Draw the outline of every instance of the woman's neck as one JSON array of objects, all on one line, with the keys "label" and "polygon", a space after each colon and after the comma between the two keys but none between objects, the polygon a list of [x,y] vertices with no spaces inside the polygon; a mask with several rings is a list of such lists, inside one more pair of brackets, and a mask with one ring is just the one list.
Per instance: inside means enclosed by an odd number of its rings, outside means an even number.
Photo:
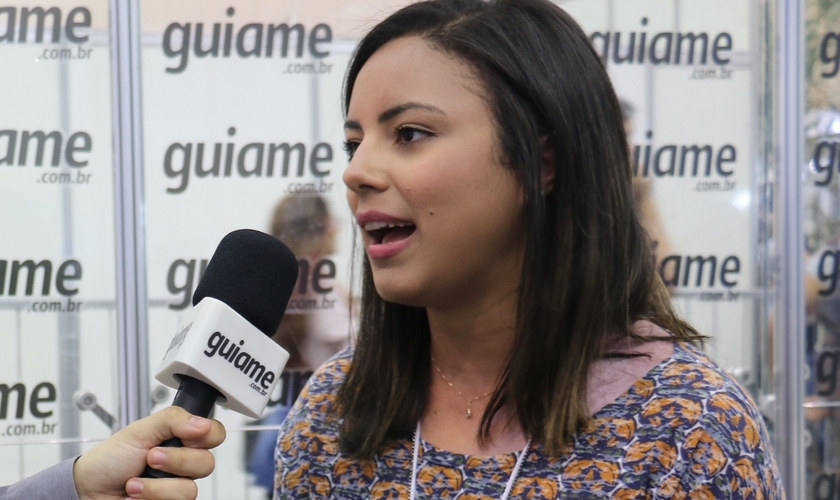
[{"label": "woman's neck", "polygon": [[473,309],[468,313],[461,307],[456,314],[438,310],[428,310],[431,338],[432,365],[430,372],[429,398],[422,418],[422,439],[442,449],[456,453],[477,456],[496,455],[521,450],[527,440],[509,407],[502,407],[491,423],[489,442],[481,444],[478,437],[482,417],[507,365],[515,334],[515,296],[487,307]]},{"label": "woman's neck", "polygon": [[507,364],[515,335],[517,302],[515,294],[509,294],[500,300],[484,301],[471,307],[461,307],[446,310],[440,309],[427,309],[431,338],[431,354],[436,366],[445,373],[453,377],[465,377],[476,382],[483,381],[495,384]]}]

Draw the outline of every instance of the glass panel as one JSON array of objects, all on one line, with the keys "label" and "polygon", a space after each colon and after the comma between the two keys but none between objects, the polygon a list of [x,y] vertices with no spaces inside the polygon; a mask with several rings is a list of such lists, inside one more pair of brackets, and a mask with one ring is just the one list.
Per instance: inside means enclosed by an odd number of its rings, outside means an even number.
[{"label": "glass panel", "polygon": [[[145,0],[141,6],[146,222],[149,304],[150,371],[154,375],[217,243],[231,230],[251,227],[277,236],[289,246],[301,262],[300,278],[284,319],[274,339],[293,354],[263,419],[256,421],[217,407],[216,416],[228,427],[228,439],[218,452],[216,473],[201,484],[202,496],[217,498],[263,498],[273,490],[275,431],[311,372],[349,341],[349,297],[350,221],[341,176],[346,164],[343,143],[343,121],[339,105],[342,77],[355,41],[349,34],[357,15],[352,2],[222,2]],[[259,425],[265,432],[248,432]],[[174,390],[162,404],[170,404]]]},{"label": "glass panel", "polygon": [[[795,377],[774,363],[774,345],[782,345],[774,333],[773,317],[780,308],[793,308],[795,304],[776,303],[778,282],[768,278],[772,271],[770,265],[780,258],[771,228],[779,214],[772,212],[775,180],[770,166],[775,146],[773,119],[778,92],[774,75],[772,37],[776,32],[769,13],[774,3],[717,0],[701,2],[673,0],[569,0],[558,3],[572,14],[589,34],[597,51],[603,56],[626,113],[626,123],[631,146],[639,208],[654,241],[660,273],[670,289],[678,311],[703,334],[712,337],[705,350],[724,369],[734,376],[754,397],[775,441],[777,429],[777,377]],[[780,463],[787,457],[776,455]]]},{"label": "glass panel", "polygon": [[661,274],[672,293],[677,310],[703,334],[713,337],[705,348],[712,358],[758,397],[763,367],[761,355],[766,330],[759,314],[762,303],[758,238],[762,177],[755,167],[757,158],[759,62],[755,39],[758,28],[754,2],[653,0],[615,1],[572,0],[561,3],[582,25],[605,60],[626,113],[626,127],[630,138],[639,208],[654,241]]},{"label": "glass panel", "polygon": [[[116,359],[115,258],[109,11],[107,0],[73,1],[56,0],[47,5],[33,2],[16,2],[0,6],[0,54],[4,76],[0,85],[0,191],[0,285],[0,364],[0,484],[7,484],[80,452],[80,441],[100,439],[110,434],[111,417],[119,415]],[[63,443],[49,446],[35,443]]]},{"label": "glass panel", "polygon": [[808,156],[808,168],[803,180],[806,309],[808,322],[805,334],[806,356],[809,370],[806,382],[805,413],[807,446],[806,453],[807,486],[810,499],[836,498],[840,493],[840,291],[837,286],[840,267],[840,143],[840,78],[837,73],[840,68],[840,3],[823,0],[809,0],[806,4],[806,73],[805,146]]}]

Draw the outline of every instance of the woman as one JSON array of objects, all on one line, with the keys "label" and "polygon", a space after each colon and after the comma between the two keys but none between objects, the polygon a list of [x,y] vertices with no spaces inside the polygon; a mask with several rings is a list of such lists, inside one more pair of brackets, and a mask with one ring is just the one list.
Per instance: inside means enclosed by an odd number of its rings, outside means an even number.
[{"label": "woman", "polygon": [[619,105],[603,65],[582,30],[559,8],[544,0],[459,0],[423,2],[403,8],[378,25],[363,39],[349,68],[345,88],[346,136],[350,163],[343,178],[365,247],[361,325],[356,347],[335,357],[315,374],[285,421],[277,451],[277,498],[640,498],[685,498],[779,498],[783,495],[762,421],[749,397],[693,346],[702,337],[673,314],[646,238],[634,213],[628,152]]}]

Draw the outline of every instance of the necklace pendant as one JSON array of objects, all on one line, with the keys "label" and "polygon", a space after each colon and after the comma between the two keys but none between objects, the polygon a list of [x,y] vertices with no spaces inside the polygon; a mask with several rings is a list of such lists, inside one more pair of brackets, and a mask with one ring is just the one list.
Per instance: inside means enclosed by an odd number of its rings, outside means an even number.
[{"label": "necklace pendant", "polygon": [[472,415],[471,410],[471,409],[468,405],[466,412],[466,418],[471,418]]}]

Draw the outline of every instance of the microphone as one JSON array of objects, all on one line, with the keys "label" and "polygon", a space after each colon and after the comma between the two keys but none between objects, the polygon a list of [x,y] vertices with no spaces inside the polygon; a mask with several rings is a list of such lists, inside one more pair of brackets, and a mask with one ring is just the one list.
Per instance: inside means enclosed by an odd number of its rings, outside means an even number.
[{"label": "microphone", "polygon": [[[164,357],[156,377],[163,384],[178,389],[172,405],[182,407],[193,415],[209,417],[215,403],[254,418],[261,416],[290,354],[269,338],[276,333],[298,277],[298,261],[288,247],[273,236],[258,231],[244,229],[231,232],[222,239],[208,264],[204,274],[195,291],[192,301],[194,307],[185,315]],[[142,477],[175,477],[147,466]],[[160,444],[167,447],[179,447],[183,444],[177,437]]]}]

